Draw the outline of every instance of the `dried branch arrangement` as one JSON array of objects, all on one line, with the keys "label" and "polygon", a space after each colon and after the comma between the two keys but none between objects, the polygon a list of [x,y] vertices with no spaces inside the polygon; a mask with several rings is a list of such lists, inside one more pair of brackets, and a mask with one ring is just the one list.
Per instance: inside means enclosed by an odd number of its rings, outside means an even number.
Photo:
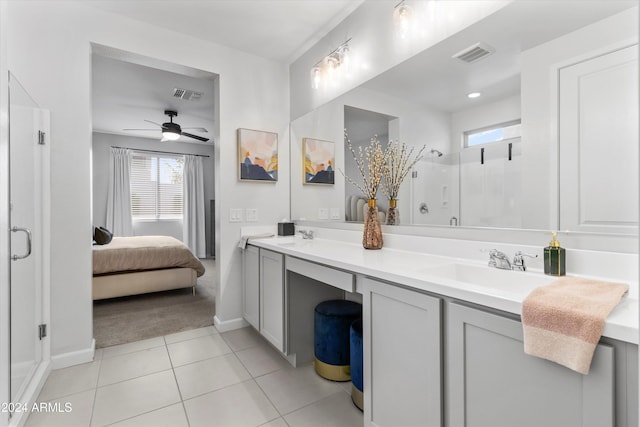
[{"label": "dried branch arrangement", "polygon": [[426,147],[426,145],[421,148],[412,159],[415,147],[408,148],[407,144],[396,141],[390,141],[385,152],[387,157],[387,166],[384,170],[384,182],[382,190],[389,199],[397,199],[401,184],[409,172],[418,161],[422,159],[422,154]]},{"label": "dried branch arrangement", "polygon": [[387,161],[388,155],[388,150],[383,150],[376,134],[371,138],[369,146],[364,148],[360,146],[357,154],[350,141],[345,128],[344,135],[345,143],[353,155],[355,161],[362,179],[362,184],[358,183],[341,172],[345,177],[345,179],[356,187],[369,199],[375,199],[380,184],[388,169]]}]

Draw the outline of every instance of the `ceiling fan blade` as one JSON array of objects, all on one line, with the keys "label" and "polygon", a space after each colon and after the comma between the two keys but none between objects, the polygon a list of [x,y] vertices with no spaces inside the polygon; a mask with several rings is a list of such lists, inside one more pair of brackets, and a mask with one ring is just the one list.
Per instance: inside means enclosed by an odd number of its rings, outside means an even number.
[{"label": "ceiling fan blade", "polygon": [[180,135],[192,138],[200,141],[205,142],[209,141],[209,139],[195,135],[183,132]]},{"label": "ceiling fan blade", "polygon": [[193,130],[205,133],[208,133],[208,130],[206,128],[200,127],[183,127],[180,129],[186,129]]},{"label": "ceiling fan blade", "polygon": [[143,129],[127,128],[128,129],[123,129],[123,131],[152,131],[156,132],[159,130],[157,129]]},{"label": "ceiling fan blade", "polygon": [[160,127],[161,129],[162,127],[162,125],[152,121],[144,119],[144,121],[155,125]]}]

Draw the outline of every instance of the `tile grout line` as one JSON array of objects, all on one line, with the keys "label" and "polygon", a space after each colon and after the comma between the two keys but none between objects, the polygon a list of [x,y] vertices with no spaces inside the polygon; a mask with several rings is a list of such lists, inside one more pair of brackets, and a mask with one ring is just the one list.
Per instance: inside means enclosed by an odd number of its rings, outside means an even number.
[{"label": "tile grout line", "polygon": [[[89,421],[89,426],[92,426],[95,410],[96,400],[97,402],[98,383],[100,379],[100,375],[102,368],[102,363],[104,355],[104,350],[101,355],[101,359],[99,360],[98,373],[96,380],[96,382],[94,392],[94,396],[91,408],[91,415]],[[95,356],[95,351],[94,354]]]},{"label": "tile grout line", "polygon": [[185,399],[184,401],[183,395],[178,382],[174,364],[169,351],[165,336],[162,337],[165,342],[165,350],[168,355],[174,379],[180,398],[180,402],[185,418],[187,422],[187,426],[190,426],[191,424],[185,404]]}]

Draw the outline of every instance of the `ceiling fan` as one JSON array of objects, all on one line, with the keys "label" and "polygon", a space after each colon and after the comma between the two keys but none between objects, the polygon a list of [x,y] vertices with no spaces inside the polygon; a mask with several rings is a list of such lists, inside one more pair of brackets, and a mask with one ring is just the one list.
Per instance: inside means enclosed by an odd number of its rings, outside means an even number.
[{"label": "ceiling fan", "polygon": [[[175,141],[181,136],[192,138],[204,142],[210,141],[209,139],[182,131],[184,129],[196,130],[200,132],[208,132],[206,128],[198,127],[182,128],[179,124],[173,122],[173,118],[178,115],[177,111],[171,110],[165,110],[164,114],[170,117],[170,121],[161,124],[145,119],[144,121],[160,127],[163,137],[161,141]],[[122,129],[126,131],[156,131],[159,129]]]}]

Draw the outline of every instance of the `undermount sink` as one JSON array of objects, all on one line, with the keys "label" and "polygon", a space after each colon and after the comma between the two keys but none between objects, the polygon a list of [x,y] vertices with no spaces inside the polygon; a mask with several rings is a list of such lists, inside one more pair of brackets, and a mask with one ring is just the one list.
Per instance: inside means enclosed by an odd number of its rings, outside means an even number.
[{"label": "undermount sink", "polygon": [[529,288],[531,289],[551,283],[553,278],[537,273],[529,273],[525,272],[499,269],[483,266],[469,264],[453,263],[422,270],[424,273],[444,279],[497,289]]},{"label": "undermount sink", "polygon": [[275,243],[280,246],[293,246],[297,244],[298,243],[298,239],[297,239],[293,236],[289,237],[278,237]]}]

